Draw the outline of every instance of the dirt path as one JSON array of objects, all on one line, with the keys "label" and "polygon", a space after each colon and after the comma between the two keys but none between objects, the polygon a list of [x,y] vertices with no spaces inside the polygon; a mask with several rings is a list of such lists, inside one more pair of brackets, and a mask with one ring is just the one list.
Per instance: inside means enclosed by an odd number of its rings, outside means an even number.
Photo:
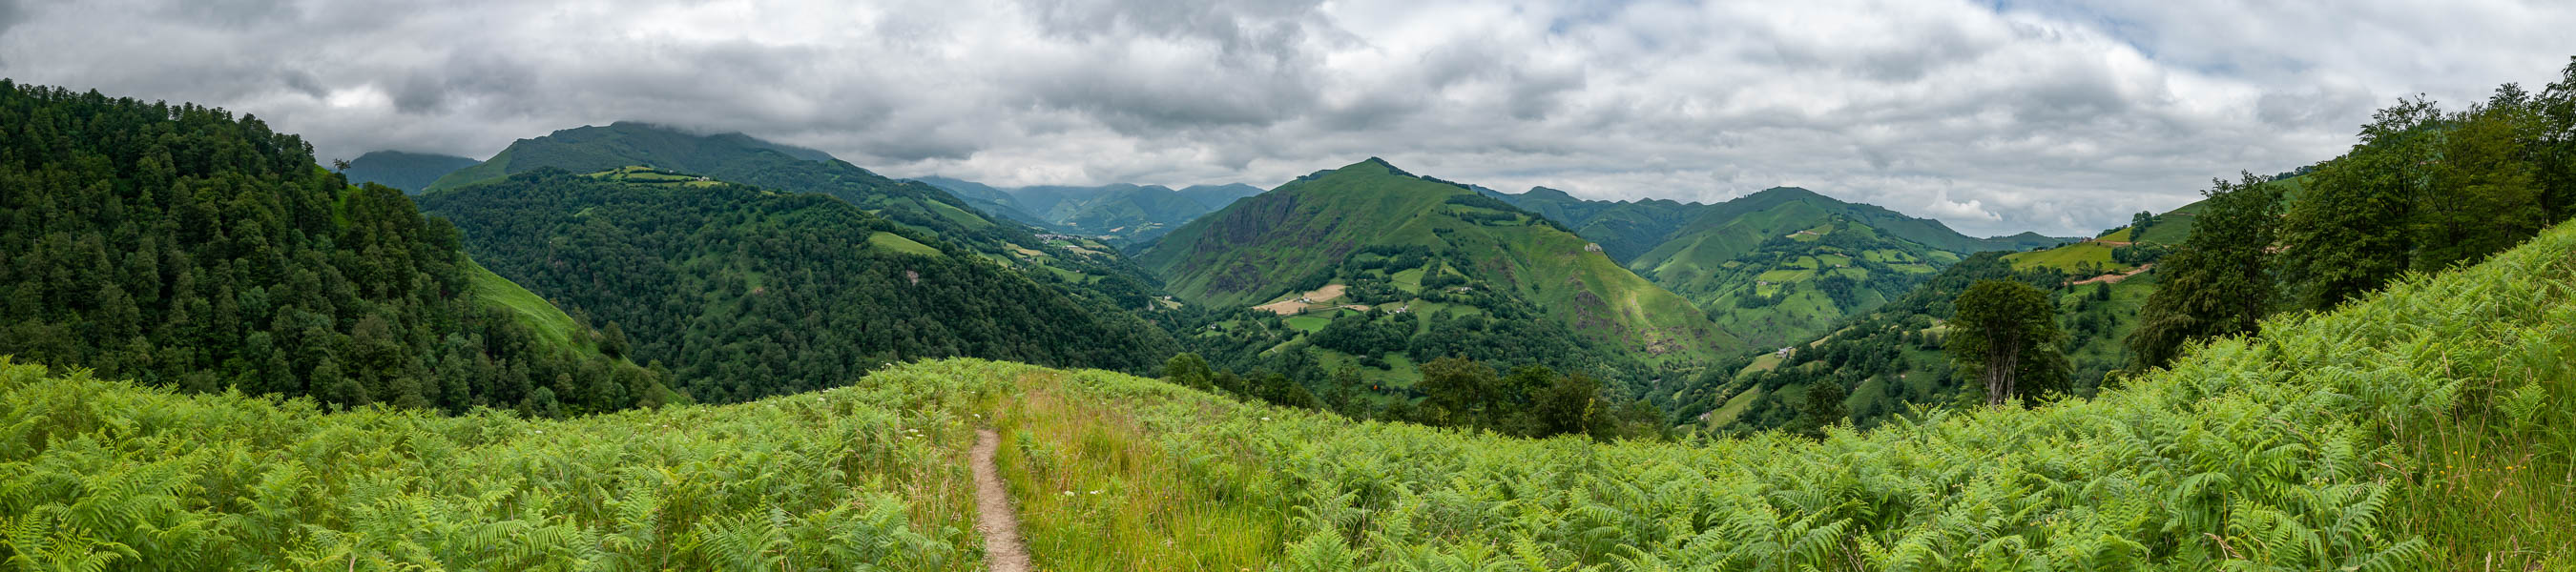
[{"label": "dirt path", "polygon": [[2081,285],[2097,283],[2116,283],[2152,269],[2154,265],[2150,263],[2138,267],[2124,273],[2106,274],[2078,281],[2073,282],[2069,285]]},{"label": "dirt path", "polygon": [[971,453],[978,500],[977,530],[984,536],[987,568],[994,572],[1027,572],[1034,569],[1018,532],[1018,521],[1006,486],[997,472],[995,458],[999,445],[999,436],[992,429],[979,429],[976,443]]}]

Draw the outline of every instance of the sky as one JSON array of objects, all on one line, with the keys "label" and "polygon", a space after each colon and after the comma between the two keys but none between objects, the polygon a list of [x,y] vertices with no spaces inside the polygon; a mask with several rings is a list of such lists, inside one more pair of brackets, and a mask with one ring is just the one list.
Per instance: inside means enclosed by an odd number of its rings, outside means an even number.
[{"label": "sky", "polygon": [[1587,198],[1719,201],[1775,186],[1795,186],[1939,220],[1970,234],[2085,235],[2126,222],[2129,213],[2186,205],[2215,177],[2282,172],[2339,155],[2374,109],[2422,93],[2455,110],[2512,81],[2538,91],[2576,55],[2576,3],[2562,0],[2103,0],[2098,2],[1901,0],[1590,1],[1088,0],[681,1],[647,0],[0,0],[0,77],[130,97],[221,106],[307,137],[323,161],[385,148],[486,158],[519,138],[624,119],[754,136],[818,149],[892,177],[944,175],[997,185],[1247,183],[1263,187],[1378,155],[1411,172],[1511,191],[1544,185]]}]

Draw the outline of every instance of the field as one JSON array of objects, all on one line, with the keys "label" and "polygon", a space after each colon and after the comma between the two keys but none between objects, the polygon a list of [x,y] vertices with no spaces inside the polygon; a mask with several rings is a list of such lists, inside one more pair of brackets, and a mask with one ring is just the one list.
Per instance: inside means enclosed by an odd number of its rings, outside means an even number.
[{"label": "field", "polygon": [[2112,262],[2111,247],[2097,242],[2084,242],[2044,250],[2011,254],[2003,257],[2017,269],[2052,267],[2072,273],[2082,264],[2089,262],[2108,272],[2125,271],[2131,267]]},{"label": "field", "polygon": [[2094,399],[1930,414],[1863,431],[1834,427],[1820,440],[1778,434],[1680,443],[1517,439],[1247,404],[1134,376],[963,359],[898,365],[839,389],[730,406],[678,406],[550,422],[488,412],[452,417],[369,408],[335,414],[309,404],[229,395],[187,396],[22,365],[0,367],[0,551],[19,561],[188,569],[329,568],[971,569],[982,548],[971,530],[965,451],[977,425],[1004,435],[1000,462],[1037,565],[1048,570],[1474,570],[2115,569],[2550,570],[2576,566],[2576,531],[2567,527],[2576,455],[2576,278],[2576,225],[2464,271],[2412,279],[2331,314],[2289,314],[2268,321],[2262,337],[2222,340]]},{"label": "field", "polygon": [[939,251],[921,243],[890,232],[876,232],[868,238],[869,245],[895,252],[932,256],[942,255]]},{"label": "field", "polygon": [[1329,284],[1312,291],[1290,295],[1283,299],[1271,303],[1255,306],[1256,310],[1268,311],[1278,315],[1286,316],[1298,314],[1311,308],[1332,306],[1329,302],[1340,298],[1348,286],[1343,284]]}]

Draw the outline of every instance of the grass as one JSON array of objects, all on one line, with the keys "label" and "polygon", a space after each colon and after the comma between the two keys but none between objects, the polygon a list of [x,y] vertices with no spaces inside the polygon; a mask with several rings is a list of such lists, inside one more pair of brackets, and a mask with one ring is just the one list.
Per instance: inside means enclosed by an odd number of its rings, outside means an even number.
[{"label": "grass", "polygon": [[2037,251],[2010,254],[2003,257],[2017,270],[2044,267],[2051,267],[2070,272],[2077,270],[2078,266],[2087,262],[2095,264],[2107,272],[2128,270],[2131,266],[2112,262],[2111,247],[2094,242],[2085,242]]},{"label": "grass", "polygon": [[508,310],[552,347],[565,348],[582,352],[594,351],[593,343],[576,322],[559,308],[536,294],[490,271],[468,259],[464,269],[470,279],[475,297],[480,303],[501,307]]},{"label": "grass", "polygon": [[1283,320],[1289,328],[1310,333],[1319,331],[1331,322],[1331,318],[1306,315],[1287,317]]},{"label": "grass", "polygon": [[875,247],[895,252],[931,256],[942,256],[941,252],[934,248],[890,232],[879,231],[871,235],[868,240],[869,244]]}]

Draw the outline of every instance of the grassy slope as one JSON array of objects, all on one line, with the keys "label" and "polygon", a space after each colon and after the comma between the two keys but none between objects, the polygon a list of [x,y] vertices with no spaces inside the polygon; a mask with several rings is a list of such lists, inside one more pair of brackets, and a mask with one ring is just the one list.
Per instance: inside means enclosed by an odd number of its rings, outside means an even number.
[{"label": "grassy slope", "polygon": [[519,285],[490,271],[469,259],[465,270],[471,279],[474,294],[481,303],[506,309],[536,333],[538,337],[552,345],[584,352],[596,351],[589,334],[567,314],[550,302]]},{"label": "grassy slope", "polygon": [[[1049,530],[1122,529],[1114,541],[1058,544],[1040,552],[1041,562],[1068,568],[1190,569],[1216,565],[1331,570],[1362,562],[1385,565],[1535,568],[1606,564],[1611,569],[1847,569],[2057,569],[2202,568],[2212,563],[2297,569],[2554,569],[2576,563],[2576,539],[2557,519],[2571,510],[2570,468],[2576,468],[2576,376],[2561,368],[2576,352],[2576,225],[2466,272],[2413,281],[2334,314],[2276,317],[2259,339],[2223,341],[2120,390],[2036,409],[1978,409],[1862,433],[1839,429],[1821,443],[1775,435],[1684,445],[1513,440],[1235,405],[1133,378],[1085,373],[1046,374],[1033,392],[1049,403],[1008,414],[1039,471],[1027,506]],[[1201,527],[1214,514],[1291,514],[1218,531]],[[1277,540],[1278,552],[1240,553]]]},{"label": "grassy slope", "polygon": [[1290,291],[1299,278],[1341,265],[1349,252],[1370,245],[1420,245],[1463,252],[1474,276],[1508,286],[1543,314],[1569,324],[1579,333],[1614,338],[1634,348],[1658,348],[1651,356],[1703,357],[1734,348],[1733,336],[1709,323],[1693,304],[1640,278],[1601,253],[1585,251],[1587,240],[1527,218],[1492,225],[1461,219],[1459,214],[1477,209],[1447,203],[1453,197],[1476,195],[1453,185],[1408,176],[1375,159],[1291,183],[1182,226],[1138,259],[1165,279],[1168,288],[1187,300],[1219,306],[1247,306],[1266,302]]},{"label": "grassy slope", "polygon": [[2576,224],[2466,271],[2409,280],[2333,314],[2277,316],[2259,338],[2223,340],[2098,399],[1951,413],[1865,432],[1835,429],[1822,442],[1779,435],[1680,444],[1512,439],[1244,404],[1129,376],[962,359],[907,365],[865,377],[858,387],[725,407],[686,406],[543,423],[485,414],[450,418],[372,409],[340,414],[238,396],[182,396],[79,376],[45,379],[40,368],[0,365],[0,513],[13,524],[8,549],[47,559],[134,550],[133,559],[182,567],[380,567],[397,562],[513,568],[575,560],[677,568],[882,565],[923,570],[972,567],[963,458],[973,425],[990,421],[1007,436],[1001,461],[1038,565],[1054,570],[1393,569],[2208,569],[2557,569],[2576,564],[2576,530],[2567,529],[2576,448],[2576,318]]}]

